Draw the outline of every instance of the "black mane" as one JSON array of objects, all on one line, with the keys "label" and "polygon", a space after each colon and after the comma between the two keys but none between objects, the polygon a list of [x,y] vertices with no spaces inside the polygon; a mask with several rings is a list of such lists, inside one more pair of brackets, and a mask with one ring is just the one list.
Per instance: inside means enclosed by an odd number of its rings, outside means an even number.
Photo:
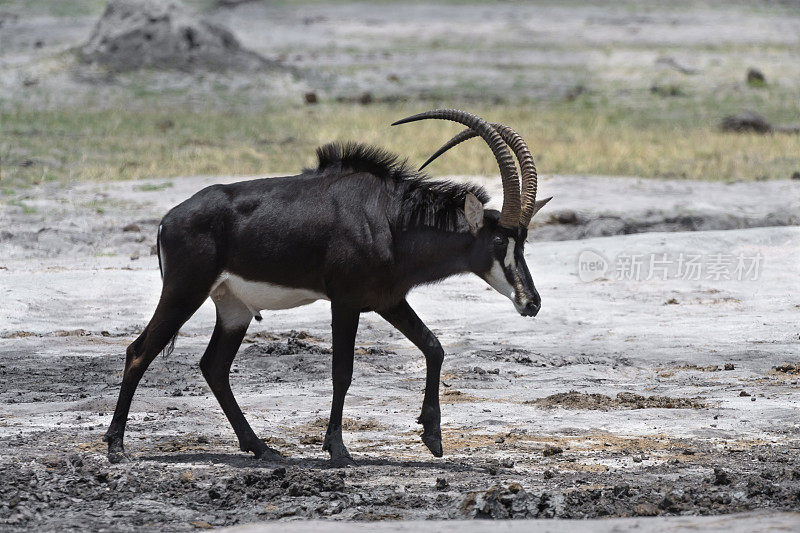
[{"label": "black mane", "polygon": [[458,229],[458,214],[463,208],[466,195],[471,192],[484,204],[488,202],[489,196],[482,186],[468,183],[457,183],[445,180],[433,180],[425,173],[415,170],[397,155],[375,146],[353,142],[342,143],[336,142],[319,147],[316,152],[318,160],[317,173],[323,173],[329,170],[339,171],[344,170],[369,173],[383,181],[392,184],[399,194],[401,218],[400,225],[404,228],[411,226],[426,226],[453,232]]}]

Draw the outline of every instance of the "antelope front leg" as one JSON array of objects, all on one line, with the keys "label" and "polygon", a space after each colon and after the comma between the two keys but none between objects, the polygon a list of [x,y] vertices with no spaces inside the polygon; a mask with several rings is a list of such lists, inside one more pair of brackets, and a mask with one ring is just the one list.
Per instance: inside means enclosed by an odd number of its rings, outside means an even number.
[{"label": "antelope front leg", "polygon": [[426,360],[426,383],[422,409],[418,422],[423,425],[422,440],[434,456],[441,457],[443,453],[441,438],[439,392],[440,375],[444,352],[439,341],[415,313],[406,300],[394,307],[379,313],[385,319],[402,333],[423,352]]},{"label": "antelope front leg", "polygon": [[332,465],[337,467],[356,466],[355,462],[351,457],[343,442],[342,435],[342,420],[344,400],[352,379],[354,354],[354,347],[360,312],[332,303],[332,327],[333,349],[332,367],[333,397],[330,418],[323,445],[323,449],[329,452]]}]

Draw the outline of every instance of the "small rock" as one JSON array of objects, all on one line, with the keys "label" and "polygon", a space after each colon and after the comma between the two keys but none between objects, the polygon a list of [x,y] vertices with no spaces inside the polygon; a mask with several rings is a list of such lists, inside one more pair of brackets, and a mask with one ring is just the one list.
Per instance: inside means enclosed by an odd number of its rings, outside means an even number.
[{"label": "small rock", "polygon": [[578,213],[573,210],[561,210],[553,215],[555,221],[559,224],[571,225],[578,224],[579,220]]},{"label": "small rock", "polygon": [[727,485],[731,483],[730,477],[728,473],[719,467],[714,467],[714,479],[713,483],[716,485]]},{"label": "small rock", "polygon": [[766,79],[763,73],[758,69],[754,68],[750,68],[747,72],[746,79],[747,84],[754,87],[764,87],[766,84]]},{"label": "small rock", "polygon": [[546,480],[553,479],[551,478],[555,477],[555,473],[553,470],[549,469],[548,469],[543,472],[543,478]]},{"label": "small rock", "polygon": [[194,479],[194,475],[192,471],[184,471],[179,477],[180,481],[183,483],[188,483],[193,481]]},{"label": "small rock", "polygon": [[505,437],[501,435],[495,439],[495,443],[497,443],[501,444],[505,442]]},{"label": "small rock", "polygon": [[139,226],[135,223],[131,223],[126,225],[122,228],[123,233],[124,232],[139,232],[141,231],[140,226]]},{"label": "small rock", "polygon": [[301,437],[299,441],[301,445],[302,444],[308,445],[315,444],[321,444],[324,440],[318,435],[306,435],[308,436]]},{"label": "small rock", "polygon": [[546,445],[545,449],[543,451],[543,456],[548,457],[556,455],[561,454],[563,453],[563,449],[561,447],[557,446],[550,445]]},{"label": "small rock", "polygon": [[738,132],[736,133],[752,132],[764,134],[772,132],[774,128],[763,116],[752,111],[746,111],[737,115],[731,115],[724,117],[720,124],[720,129],[725,132]]},{"label": "small rock", "polygon": [[642,503],[634,506],[633,511],[634,516],[655,516],[659,514],[659,510],[654,504],[650,503]]},{"label": "small rock", "polygon": [[443,491],[449,488],[449,482],[444,478],[437,478],[435,485],[436,490],[441,491]]},{"label": "small rock", "polygon": [[359,103],[363,105],[367,105],[372,103],[373,101],[373,97],[371,93],[369,92],[365,92],[360,95],[359,99]]},{"label": "small rock", "polygon": [[565,100],[569,101],[573,101],[579,97],[587,92],[586,86],[579,84],[569,89],[565,94]]},{"label": "small rock", "polygon": [[513,482],[508,485],[508,489],[511,493],[515,494],[523,490],[523,488],[521,484],[517,482]]},{"label": "small rock", "polygon": [[686,94],[682,90],[679,86],[672,84],[663,85],[657,84],[650,87],[650,92],[658,96],[665,97],[669,97],[682,96]]},{"label": "small rock", "polygon": [[744,390],[742,390],[739,395],[741,397],[749,397],[752,395],[750,394]]},{"label": "small rock", "polygon": [[724,366],[724,370],[729,371],[731,371],[735,369],[735,367],[733,363],[726,363]]},{"label": "small rock", "polygon": [[190,523],[194,528],[201,529],[213,529],[213,526],[209,523],[205,521],[199,520],[194,520],[196,521],[191,521]]}]

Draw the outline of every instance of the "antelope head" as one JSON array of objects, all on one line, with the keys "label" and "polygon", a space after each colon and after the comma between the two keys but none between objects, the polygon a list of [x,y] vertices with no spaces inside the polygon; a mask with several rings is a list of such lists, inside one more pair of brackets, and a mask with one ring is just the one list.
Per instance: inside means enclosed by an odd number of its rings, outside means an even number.
[{"label": "antelope head", "polygon": [[[524,248],[531,219],[552,197],[536,201],[537,183],[537,173],[533,157],[527,145],[520,135],[506,125],[489,123],[474,115],[460,110],[443,109],[425,112],[397,121],[393,125],[428,119],[442,119],[460,123],[468,127],[444,145],[423,164],[420,170],[451,148],[471,138],[480,136],[490,146],[499,166],[503,190],[503,202],[501,211],[485,209],[482,203],[473,194],[467,194],[464,207],[464,215],[473,238],[469,254],[470,269],[484,280],[499,293],[509,298],[522,316],[536,316],[541,307],[541,297],[536,289],[524,257]],[[521,185],[515,162],[509,147],[516,157],[520,167]]]}]

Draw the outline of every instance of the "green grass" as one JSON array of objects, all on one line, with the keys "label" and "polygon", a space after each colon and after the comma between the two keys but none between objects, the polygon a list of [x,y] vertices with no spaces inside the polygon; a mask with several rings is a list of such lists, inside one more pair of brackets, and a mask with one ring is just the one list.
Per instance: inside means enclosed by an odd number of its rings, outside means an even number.
[{"label": "green grass", "polygon": [[140,191],[149,192],[160,191],[171,187],[174,185],[170,182],[167,182],[159,184],[144,184],[136,187],[136,190]]},{"label": "green grass", "polygon": [[11,200],[6,203],[9,205],[22,208],[23,213],[28,214],[33,214],[37,213],[37,209],[34,207],[28,205],[21,201],[17,200]]},{"label": "green grass", "polygon": [[[0,170],[3,187],[29,185],[48,180],[110,180],[229,174],[295,173],[314,162],[314,148],[332,140],[358,140],[378,144],[408,157],[416,165],[460,129],[457,125],[435,121],[390,128],[391,121],[441,103],[380,103],[365,105],[326,102],[316,106],[289,106],[274,108],[195,111],[172,107],[151,107],[133,110],[95,110],[83,108],[60,108],[56,110],[8,109],[0,112]],[[533,150],[542,174],[592,174],[721,180],[787,178],[800,168],[800,135],[725,134],[715,126],[726,109],[742,109],[739,101],[666,98],[644,92],[626,104],[601,96],[580,96],[573,101],[523,102],[516,104],[462,103],[467,108],[494,121],[507,123],[524,135]],[[435,174],[492,174],[497,172],[493,159],[483,144],[473,141],[459,147],[429,168]],[[759,109],[775,122],[800,121],[800,104],[772,98],[761,103]]]}]

